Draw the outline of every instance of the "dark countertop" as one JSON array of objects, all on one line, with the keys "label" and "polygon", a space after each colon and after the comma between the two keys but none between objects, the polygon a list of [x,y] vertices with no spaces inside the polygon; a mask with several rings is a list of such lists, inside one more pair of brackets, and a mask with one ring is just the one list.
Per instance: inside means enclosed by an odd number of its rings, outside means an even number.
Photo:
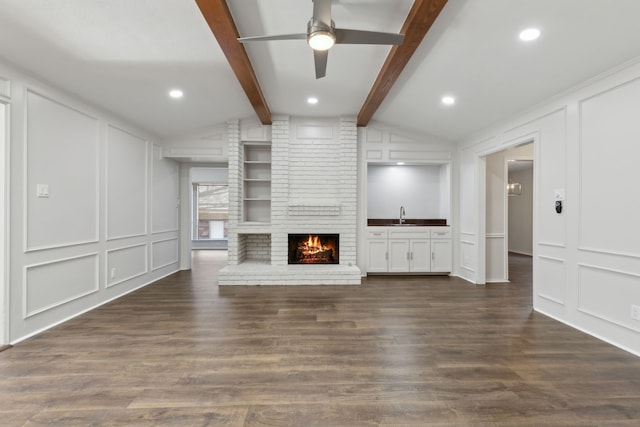
[{"label": "dark countertop", "polygon": [[[420,226],[447,226],[447,219],[406,219],[404,224],[408,224]],[[370,226],[390,226],[394,225],[399,224],[399,218],[391,219],[373,219],[369,218],[367,225]]]}]

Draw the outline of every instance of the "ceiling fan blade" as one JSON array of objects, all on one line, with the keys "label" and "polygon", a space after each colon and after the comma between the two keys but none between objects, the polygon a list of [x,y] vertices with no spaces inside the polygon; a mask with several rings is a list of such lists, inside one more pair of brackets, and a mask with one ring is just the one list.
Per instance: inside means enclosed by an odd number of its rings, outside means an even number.
[{"label": "ceiling fan blade", "polygon": [[256,41],[263,41],[286,40],[300,40],[298,39],[306,40],[308,34],[304,33],[305,34],[289,34],[283,35],[263,36],[243,37],[236,39],[242,43],[249,41],[249,42]]},{"label": "ceiling fan blade", "polygon": [[328,54],[328,50],[322,51],[318,51],[314,50],[314,61],[315,65],[316,79],[319,79],[325,77],[326,73]]},{"label": "ceiling fan blade", "polygon": [[404,39],[404,35],[402,34],[378,32],[335,28],[336,44],[370,44],[393,45],[398,45],[402,43]]}]

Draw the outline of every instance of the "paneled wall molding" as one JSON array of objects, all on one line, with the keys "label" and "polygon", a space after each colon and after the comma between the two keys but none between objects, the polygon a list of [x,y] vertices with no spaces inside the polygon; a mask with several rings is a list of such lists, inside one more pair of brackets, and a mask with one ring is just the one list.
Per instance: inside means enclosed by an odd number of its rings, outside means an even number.
[{"label": "paneled wall molding", "polygon": [[151,234],[156,235],[161,233],[174,232],[179,231],[179,218],[178,214],[179,202],[179,165],[173,161],[163,158],[162,153],[162,147],[154,143],[151,150],[152,154],[151,173],[153,182],[158,182],[163,177],[171,177],[169,189],[166,185],[159,188],[151,185]]},{"label": "paneled wall molding", "polygon": [[[98,252],[94,252],[77,256],[58,259],[48,261],[24,266],[23,271],[23,318],[27,319],[38,314],[48,311],[73,301],[78,300],[99,291],[98,262]],[[40,269],[64,263],[71,263],[85,259],[93,259],[93,273],[92,271],[93,282],[83,282],[79,285],[89,284],[89,288],[65,297],[61,299],[44,304],[34,304],[38,307],[31,307],[30,294],[29,289],[32,284],[29,280],[29,272],[36,269]],[[49,284],[49,276],[42,279]]]},{"label": "paneled wall molding", "polygon": [[224,152],[222,148],[216,147],[207,148],[191,147],[169,147],[165,149],[165,157],[174,158],[192,158],[196,157],[202,159],[211,158],[215,160],[222,156]]},{"label": "paneled wall molding", "polygon": [[[11,96],[11,132],[8,143],[9,187],[13,202],[8,206],[12,238],[8,245],[8,317],[6,342],[14,344],[154,281],[177,270],[177,263],[150,273],[151,203],[150,185],[153,178],[156,192],[165,193],[177,185],[177,176],[161,171],[152,178],[150,144],[152,136],[112,114],[7,65],[0,63],[0,98],[6,103],[7,95]],[[173,235],[177,227],[165,213],[169,211],[161,199],[156,205],[156,216],[165,217],[160,223],[170,223]],[[118,214],[111,209],[115,200],[126,206],[120,211],[123,227],[117,226]],[[173,251],[160,248],[165,261],[176,258]],[[111,279],[108,261],[115,265],[117,272]],[[174,160],[160,159],[170,168],[176,164]],[[123,184],[119,186],[117,176],[122,177]],[[140,214],[132,217],[131,210]],[[106,193],[111,191],[111,201]]]},{"label": "paneled wall molding", "polygon": [[[640,281],[640,274],[632,272],[584,263],[578,263],[578,311],[584,313],[620,327],[640,333],[640,328],[630,317],[630,305],[636,301],[640,300],[640,290],[637,285]],[[586,294],[588,292],[585,278],[583,274],[586,271],[599,272],[601,276],[594,279],[600,287],[603,283],[607,283],[606,292],[615,292],[622,297],[618,306],[614,307],[587,307]],[[605,275],[608,276],[608,280],[603,281],[601,277]],[[622,282],[627,279],[626,288]],[[610,310],[610,313],[606,313],[605,310]],[[615,315],[620,317],[616,319]]]},{"label": "paneled wall molding", "polygon": [[585,96],[578,99],[577,101],[579,106],[580,106],[586,102],[611,92],[613,92],[625,86],[630,85],[637,82],[640,82],[640,76],[638,76],[619,82],[619,83],[609,87],[603,88],[600,90],[591,93]]},{"label": "paneled wall molding", "polygon": [[[120,247],[112,249],[106,250],[106,262],[107,268],[105,268],[105,278],[106,288],[112,287],[144,275],[149,272],[148,265],[148,243],[140,243]],[[113,281],[111,278],[111,268],[115,268],[110,264],[110,255],[120,252],[130,251],[130,249],[141,248],[143,254],[144,262],[140,265],[141,269],[137,272],[132,272],[126,276]]]},{"label": "paneled wall molding", "polygon": [[614,251],[606,249],[591,248],[587,247],[579,246],[578,250],[586,252],[596,253],[600,254],[617,256],[629,258],[640,259],[640,253],[630,253]]},{"label": "paneled wall molding", "polygon": [[[25,253],[99,242],[99,205],[100,183],[99,152],[100,130],[98,118],[80,110],[68,102],[63,102],[48,95],[43,91],[25,88],[25,138],[23,152],[23,210],[24,214],[23,227],[23,245]],[[88,155],[84,162],[73,162],[69,156],[63,157],[53,155],[55,150],[72,153],[76,156]],[[67,214],[71,210],[84,213],[81,219],[87,223],[82,229],[83,222]],[[66,164],[51,164],[50,159],[55,157],[66,160]],[[56,227],[45,227],[50,221],[54,217],[57,221]],[[42,186],[46,186],[46,196],[36,194]],[[62,168],[65,173],[61,173],[50,168]],[[61,127],[61,123],[67,121],[67,127]],[[85,176],[84,180],[78,180],[76,176]],[[80,199],[77,194],[85,194]]]},{"label": "paneled wall molding", "polygon": [[555,298],[550,296],[543,293],[538,293],[538,296],[541,298],[556,304],[562,306],[566,305],[565,304],[564,302]]},{"label": "paneled wall molding", "polygon": [[[151,244],[151,258],[152,272],[160,269],[171,265],[178,262],[178,237],[169,238],[153,241]],[[168,253],[167,259],[162,259],[159,254],[156,254],[155,252],[159,246],[164,246],[170,249],[173,249],[175,253]],[[157,262],[158,258],[162,261]],[[173,245],[169,244],[173,242]]]},{"label": "paneled wall molding", "polygon": [[2,76],[0,76],[0,98],[3,98],[9,100],[11,99],[11,80]]},{"label": "paneled wall molding", "polygon": [[437,163],[445,163],[450,161],[452,157],[451,151],[422,151],[400,150],[393,150],[389,150],[389,160],[402,160],[411,159],[412,163],[420,161],[427,161],[430,163],[436,162]]},{"label": "paneled wall molding", "polygon": [[[558,265],[558,264],[562,266],[563,273],[562,276],[566,277],[566,263],[564,259],[545,255],[537,255],[539,262],[547,262]],[[546,300],[562,306],[566,305],[565,304],[565,299],[557,296],[550,295],[551,292],[538,291],[537,294],[540,297]],[[566,287],[565,283],[566,279],[560,281],[562,288],[562,294],[564,295],[566,292]],[[545,280],[542,286],[551,286],[551,280],[545,278]]]},{"label": "paneled wall molding", "polygon": [[[626,237],[639,234],[640,228],[637,219],[640,215],[640,204],[625,200],[636,191],[636,182],[640,181],[640,173],[637,168],[636,160],[640,154],[640,150],[634,145],[629,144],[629,139],[640,134],[640,125],[637,118],[640,113],[640,77],[625,82],[581,99],[578,104],[579,124],[578,144],[579,154],[578,170],[580,183],[578,201],[578,246],[580,250],[640,258],[640,252],[635,241]],[[610,223],[604,224],[602,218],[613,218]]]},{"label": "paneled wall molding", "polygon": [[554,242],[544,242],[540,241],[536,243],[539,246],[543,246],[561,248],[566,248],[566,245],[562,243]]},{"label": "paneled wall molding", "polygon": [[145,236],[149,231],[148,218],[149,182],[148,175],[149,141],[142,137],[111,123],[107,123],[107,130],[105,166],[105,188],[106,192],[105,213],[105,240],[110,241]]}]

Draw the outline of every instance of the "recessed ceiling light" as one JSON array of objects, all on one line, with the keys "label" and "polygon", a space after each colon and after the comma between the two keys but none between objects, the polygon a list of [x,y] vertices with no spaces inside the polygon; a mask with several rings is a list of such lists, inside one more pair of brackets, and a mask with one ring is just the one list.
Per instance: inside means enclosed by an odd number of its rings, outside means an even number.
[{"label": "recessed ceiling light", "polygon": [[448,96],[448,95],[442,97],[441,102],[446,105],[451,105],[455,104],[456,101],[454,97],[452,96]]},{"label": "recessed ceiling light", "polygon": [[169,95],[170,97],[175,99],[182,98],[183,96],[183,91],[178,89],[173,89],[169,91]]},{"label": "recessed ceiling light", "polygon": [[405,162],[398,162],[395,164],[400,165],[405,165]]},{"label": "recessed ceiling light", "polygon": [[308,103],[313,105],[318,103],[318,98],[314,97],[309,97],[307,100]]},{"label": "recessed ceiling light", "polygon": [[536,28],[529,28],[520,32],[519,37],[522,41],[531,41],[535,40],[539,38],[541,34],[540,30]]}]

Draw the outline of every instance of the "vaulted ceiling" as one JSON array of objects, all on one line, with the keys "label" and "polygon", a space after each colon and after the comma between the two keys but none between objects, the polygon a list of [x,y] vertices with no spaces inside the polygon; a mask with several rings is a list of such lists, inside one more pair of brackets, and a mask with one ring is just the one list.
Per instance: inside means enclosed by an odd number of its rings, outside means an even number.
[{"label": "vaulted ceiling", "polygon": [[[429,134],[455,142],[492,124],[511,117],[604,71],[640,56],[639,0],[449,0],[405,67],[370,117],[374,120],[411,132]],[[0,0],[0,57],[11,64],[163,138],[195,134],[232,118],[256,117],[255,101],[250,101],[195,0]],[[390,46],[336,45],[330,52],[326,78],[315,80],[312,52],[303,40],[252,43],[245,46],[247,58],[270,113],[320,117],[346,115],[359,115],[391,50]],[[312,0],[226,0],[239,36],[304,33],[312,10]],[[413,0],[333,0],[333,18],[337,27],[399,33],[414,5]],[[517,34],[526,27],[538,27],[543,33],[536,42],[522,43]],[[175,101],[167,96],[168,89],[176,87],[184,90],[184,98]],[[439,101],[446,93],[456,97],[456,105],[446,106]],[[318,97],[318,105],[309,105],[306,101],[309,96]]]}]

